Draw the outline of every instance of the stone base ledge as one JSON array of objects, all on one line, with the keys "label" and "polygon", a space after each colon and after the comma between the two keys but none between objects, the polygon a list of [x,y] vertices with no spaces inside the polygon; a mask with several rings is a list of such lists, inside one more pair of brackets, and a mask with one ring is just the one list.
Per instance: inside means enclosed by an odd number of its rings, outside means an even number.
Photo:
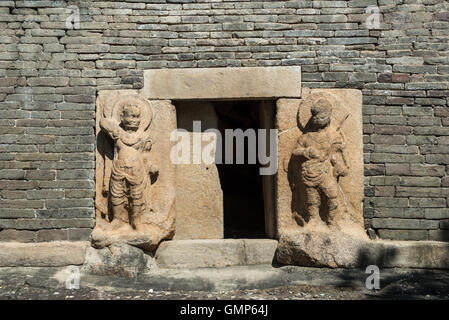
[{"label": "stone base ledge", "polygon": [[[209,239],[205,240],[178,240],[166,241],[161,244],[156,252],[154,259],[154,266],[164,269],[220,268],[231,266],[272,264],[278,244],[278,240],[266,239]],[[371,265],[376,265],[382,268],[445,269],[449,269],[449,243],[434,241],[400,241],[377,240],[369,242],[359,251],[357,265],[362,268]],[[86,241],[73,242],[67,241],[57,241],[53,242],[31,243],[0,242],[0,267],[58,267],[72,265],[84,265],[87,249],[90,248],[90,243]]]},{"label": "stone base ledge", "polygon": [[434,269],[449,269],[449,242],[427,241],[407,241],[377,240],[372,242],[367,246],[366,251],[360,252],[360,261],[371,264],[375,264],[380,267],[389,268],[411,268]]},{"label": "stone base ledge", "polygon": [[283,265],[293,265],[309,267],[346,268],[348,269],[365,268],[370,265],[374,265],[380,268],[401,268],[424,269],[449,269],[449,243],[434,241],[406,241],[384,240],[372,240],[349,233],[329,234],[316,232],[306,233],[293,233],[281,235],[276,255],[276,261]]},{"label": "stone base ledge", "polygon": [[86,251],[90,243],[86,241],[79,241],[75,242],[69,241],[56,241],[54,242],[30,243],[4,242],[0,242],[0,267],[50,267],[74,265],[82,265],[84,262]]},{"label": "stone base ledge", "polygon": [[168,241],[161,243],[155,255],[155,261],[158,267],[163,268],[186,268],[223,267],[245,265],[272,264],[276,249],[278,244],[278,240],[266,239],[206,239],[202,240],[182,240]]}]

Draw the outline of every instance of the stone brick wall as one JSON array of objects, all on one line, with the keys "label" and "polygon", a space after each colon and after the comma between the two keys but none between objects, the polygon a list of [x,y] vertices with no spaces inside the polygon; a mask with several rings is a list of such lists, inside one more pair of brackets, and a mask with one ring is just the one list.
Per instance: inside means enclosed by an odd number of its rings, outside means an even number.
[{"label": "stone brick wall", "polygon": [[[94,125],[96,92],[101,89],[141,88],[143,84],[143,70],[153,68],[195,68],[300,65],[302,72],[303,87],[356,88],[363,90],[365,170],[365,221],[370,235],[388,239],[425,240],[449,240],[449,107],[449,2],[443,0],[257,1],[199,0],[66,1],[14,1],[0,0],[0,197],[0,241],[87,240],[94,222]],[[378,29],[367,29],[365,9],[372,5],[379,6],[381,23]],[[79,29],[67,29],[68,5],[78,6],[81,14]]]}]

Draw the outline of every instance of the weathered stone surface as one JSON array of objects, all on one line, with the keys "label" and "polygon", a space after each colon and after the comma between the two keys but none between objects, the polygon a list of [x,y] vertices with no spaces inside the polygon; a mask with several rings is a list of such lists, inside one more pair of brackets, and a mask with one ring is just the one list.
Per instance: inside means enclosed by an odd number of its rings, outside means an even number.
[{"label": "weathered stone surface", "polygon": [[275,252],[278,246],[278,241],[271,239],[243,239],[244,244],[245,248],[244,247],[245,253],[245,264],[249,265],[262,264],[271,264],[273,261],[275,256]]},{"label": "weathered stone surface", "polygon": [[361,112],[362,100],[360,91],[348,89],[304,89],[302,100],[288,99],[279,99],[277,106],[277,127],[279,131],[279,167],[276,191],[277,195],[278,231],[280,241],[277,258],[280,263],[337,267],[354,265],[358,248],[353,243],[361,244],[368,239],[363,226],[362,202],[363,198],[363,165],[362,116]]},{"label": "weathered stone surface", "polygon": [[148,70],[144,71],[145,85],[141,93],[149,99],[215,99],[238,98],[242,99],[251,98],[300,97],[301,93],[301,74],[300,67],[294,66],[290,67],[257,67],[235,68],[173,69],[156,69]]},{"label": "weathered stone surface", "polygon": [[4,243],[0,243],[0,267],[17,266],[56,266],[79,265],[83,265],[85,256],[89,243],[84,241],[75,242],[63,241],[53,241],[55,242],[32,243],[18,243],[12,242]]},{"label": "weathered stone surface", "polygon": [[[174,165],[169,158],[171,149],[170,132],[176,128],[176,116],[174,106],[168,101],[146,101],[133,90],[122,90],[120,91],[103,91],[99,93],[97,104],[97,141],[96,168],[96,226],[92,234],[92,243],[95,247],[100,248],[116,243],[126,243],[141,247],[147,250],[153,250],[161,240],[172,238],[174,231],[174,201],[175,196]],[[119,127],[121,122],[125,131]]]},{"label": "weathered stone surface", "polygon": [[[223,239],[223,193],[217,168],[215,163],[206,164],[201,160],[200,164],[192,163],[188,164],[178,164],[176,167],[176,227],[175,240],[194,239]],[[190,144],[190,153],[189,157],[193,163],[194,141],[194,139],[201,138],[200,133],[194,133],[192,128],[193,122],[201,119],[201,132],[211,128],[218,129],[218,120],[217,115],[212,104],[205,102],[181,102],[176,105],[178,122],[178,129],[182,129],[187,130],[181,138],[189,138]],[[202,150],[210,144],[211,138],[201,142]],[[215,151],[211,157],[215,158]]]},{"label": "weathered stone surface", "polygon": [[97,249],[90,247],[87,250],[85,259],[82,271],[93,274],[102,275],[110,275],[124,277],[135,277],[147,267],[147,260],[152,258],[146,255],[142,250],[132,246],[122,243],[118,244],[113,244],[107,248]]},{"label": "weathered stone surface", "polygon": [[277,240],[265,239],[209,239],[207,240],[187,240],[169,241],[161,243],[155,254],[155,260],[158,266],[162,268],[193,268],[216,267],[221,267],[242,265],[271,264],[273,259],[277,244]]},{"label": "weathered stone surface", "polygon": [[331,226],[326,226],[309,228],[307,226],[299,230],[281,234],[276,256],[277,261],[283,264],[288,264],[315,267],[330,267],[334,268],[339,267],[351,268],[359,266],[359,256],[362,251],[370,245],[369,240],[363,229],[357,226],[347,226],[344,230]]},{"label": "weathered stone surface", "polygon": [[[449,244],[444,242],[432,241],[396,241],[380,240],[370,241],[363,238],[352,233],[347,233],[343,234],[339,231],[339,237],[333,237],[327,233],[312,232],[307,236],[303,233],[292,233],[280,240],[279,247],[280,255],[286,258],[284,263],[308,266],[336,267],[355,268],[365,268],[369,265],[375,265],[381,268],[420,268],[445,269],[449,268]],[[304,237],[308,239],[302,242],[298,240]]]}]

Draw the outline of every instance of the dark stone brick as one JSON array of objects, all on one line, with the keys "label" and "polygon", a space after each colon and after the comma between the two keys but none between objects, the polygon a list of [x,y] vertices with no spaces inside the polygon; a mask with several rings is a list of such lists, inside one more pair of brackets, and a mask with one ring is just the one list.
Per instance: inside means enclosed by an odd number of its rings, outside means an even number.
[{"label": "dark stone brick", "polygon": [[409,82],[411,79],[410,75],[401,73],[394,73],[392,76],[392,82],[396,82],[402,83]]},{"label": "dark stone brick", "polygon": [[449,234],[448,230],[429,230],[429,240],[440,241],[449,241]]},{"label": "dark stone brick", "polygon": [[396,230],[381,229],[377,230],[379,237],[383,239],[400,240],[427,240],[428,238],[428,231],[426,230]]},{"label": "dark stone brick", "polygon": [[90,236],[92,232],[92,229],[87,228],[84,228],[80,229],[68,229],[68,240],[73,241],[88,241],[90,240]]},{"label": "dark stone brick", "polygon": [[379,74],[378,78],[378,82],[389,83],[393,81],[392,78],[393,77],[391,73],[381,73],[383,74]]},{"label": "dark stone brick", "polygon": [[55,180],[56,174],[56,172],[55,171],[43,170],[30,170],[26,172],[25,178],[28,180]]},{"label": "dark stone brick", "polygon": [[441,220],[440,223],[440,228],[443,229],[448,230],[449,228],[449,219],[445,219],[447,220]]},{"label": "dark stone brick", "polygon": [[371,136],[371,142],[375,144],[386,144],[401,145],[406,143],[406,139],[405,136],[397,135],[381,135],[375,134]]},{"label": "dark stone brick", "polygon": [[375,126],[374,124],[374,133],[378,134],[399,135],[407,135],[412,133],[412,127],[408,126],[390,125],[380,125],[376,124]]},{"label": "dark stone brick", "polygon": [[0,242],[20,242],[27,243],[34,242],[36,237],[36,231],[21,230],[7,229],[3,229],[5,230],[0,230]]},{"label": "dark stone brick", "polygon": [[69,240],[68,239],[68,231],[64,229],[50,229],[48,230],[41,230],[37,231],[37,235],[36,240],[38,242],[61,241]]},{"label": "dark stone brick", "polygon": [[385,165],[379,164],[368,164],[364,166],[364,172],[365,176],[373,176],[384,175],[385,173]]},{"label": "dark stone brick", "polygon": [[387,104],[392,105],[413,105],[414,101],[414,98],[404,97],[387,97],[386,102]]}]

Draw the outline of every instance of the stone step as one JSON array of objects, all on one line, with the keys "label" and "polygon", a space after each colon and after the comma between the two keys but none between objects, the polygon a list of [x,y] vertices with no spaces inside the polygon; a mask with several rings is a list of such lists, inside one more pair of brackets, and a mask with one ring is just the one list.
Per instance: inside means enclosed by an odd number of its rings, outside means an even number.
[{"label": "stone step", "polygon": [[270,239],[202,239],[200,240],[184,240],[166,241],[161,243],[155,254],[155,260],[158,267],[163,268],[174,268],[176,269],[187,268],[220,267],[250,265],[272,264],[277,246],[278,241]]}]

